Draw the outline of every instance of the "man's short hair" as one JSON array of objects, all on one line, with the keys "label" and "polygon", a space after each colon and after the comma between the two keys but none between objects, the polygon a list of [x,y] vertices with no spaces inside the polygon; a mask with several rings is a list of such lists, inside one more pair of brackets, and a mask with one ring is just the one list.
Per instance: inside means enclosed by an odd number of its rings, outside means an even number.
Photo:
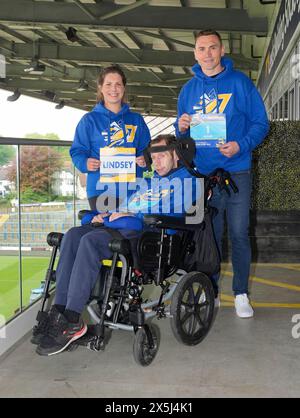
[{"label": "man's short hair", "polygon": [[[167,147],[173,143],[176,138],[174,135],[168,134],[162,134],[151,140],[149,145],[152,147],[158,145],[161,141],[165,141]],[[165,152],[167,152],[171,155],[173,155],[173,153],[171,149],[167,151]]]},{"label": "man's short hair", "polygon": [[222,39],[220,35],[217,31],[209,29],[205,29],[207,30],[202,30],[196,33],[195,36],[195,43],[200,37],[204,36],[208,36],[212,35],[217,36],[219,40],[221,45],[222,45]]},{"label": "man's short hair", "polygon": [[150,141],[150,144],[151,146],[156,145],[162,141],[165,141],[167,146],[171,145],[171,143],[173,143],[176,138],[174,135],[166,134],[161,134],[154,139]]}]

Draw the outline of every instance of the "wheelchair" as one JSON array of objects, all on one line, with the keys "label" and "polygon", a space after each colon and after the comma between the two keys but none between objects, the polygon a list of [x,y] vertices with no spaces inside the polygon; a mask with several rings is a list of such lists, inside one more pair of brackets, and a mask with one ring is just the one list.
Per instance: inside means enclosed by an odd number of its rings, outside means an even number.
[{"label": "wheelchair", "polygon": [[[197,224],[187,224],[184,218],[160,215],[144,215],[144,223],[147,227],[138,240],[135,254],[133,254],[130,242],[117,231],[118,236],[113,238],[109,245],[112,255],[112,260],[102,260],[101,275],[94,288],[87,305],[87,310],[93,323],[86,335],[69,346],[68,351],[76,349],[79,345],[83,345],[94,351],[103,350],[108,342],[109,330],[125,330],[134,332],[133,353],[135,361],[142,366],[150,365],[158,352],[159,344],[159,336],[157,330],[151,323],[152,318],[169,318],[174,336],[180,343],[191,346],[201,343],[211,328],[214,316],[214,290],[208,275],[200,271],[184,271],[184,258],[193,251],[193,237],[197,228],[203,227],[202,222]],[[49,293],[50,282],[55,281],[54,263],[57,252],[64,234],[52,232],[48,234],[47,241],[53,249],[45,281],[44,296],[42,307],[43,312]],[[227,186],[230,177],[219,172],[211,177],[205,188],[206,192],[222,182]],[[160,288],[160,294],[157,299],[150,301],[144,299],[143,292],[147,285],[154,285]],[[177,234],[169,235],[168,229],[176,230]],[[88,211],[81,211],[79,215],[80,219]]]},{"label": "wheelchair", "polygon": [[[102,260],[101,272],[87,305],[87,310],[94,325],[89,326],[89,332],[80,339],[70,345],[69,351],[76,349],[79,345],[83,345],[94,351],[103,350],[107,342],[106,337],[108,329],[112,330],[119,329],[134,332],[133,353],[135,361],[142,366],[148,366],[156,356],[159,346],[159,337],[155,327],[150,324],[150,320],[155,317],[159,319],[169,317],[174,335],[179,342],[188,345],[195,345],[200,343],[208,333],[212,323],[214,311],[214,291],[210,280],[204,273],[196,271],[186,272],[181,269],[183,257],[189,249],[195,229],[198,225],[185,224],[184,219],[176,219],[166,216],[146,215],[144,221],[149,230],[143,232],[137,243],[137,256],[132,257],[131,243],[126,238],[114,239],[108,244],[113,255],[111,260]],[[51,281],[55,280],[55,273],[53,269],[56,253],[64,234],[52,232],[47,237],[48,244],[54,248],[48,271]],[[160,295],[156,300],[148,301],[143,299],[143,291],[145,287],[153,284],[160,287]],[[176,230],[177,234],[171,235],[167,233],[168,228]]]}]

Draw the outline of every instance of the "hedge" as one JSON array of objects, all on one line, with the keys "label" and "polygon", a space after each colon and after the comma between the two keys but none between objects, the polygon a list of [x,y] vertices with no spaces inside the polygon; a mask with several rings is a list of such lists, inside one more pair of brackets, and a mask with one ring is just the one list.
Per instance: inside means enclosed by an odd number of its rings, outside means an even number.
[{"label": "hedge", "polygon": [[252,206],[252,210],[300,210],[300,121],[275,121],[271,123],[269,134],[262,144],[253,152],[253,183]]}]

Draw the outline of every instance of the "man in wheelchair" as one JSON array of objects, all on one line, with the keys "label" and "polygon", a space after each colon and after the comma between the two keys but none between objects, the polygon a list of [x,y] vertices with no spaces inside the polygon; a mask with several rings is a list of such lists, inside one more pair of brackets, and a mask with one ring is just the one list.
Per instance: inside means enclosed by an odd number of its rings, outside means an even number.
[{"label": "man in wheelchair", "polygon": [[[146,189],[142,187],[130,197],[126,204],[122,203],[116,212],[89,212],[82,218],[82,226],[72,228],[64,235],[60,245],[60,256],[56,271],[56,289],[55,300],[49,312],[40,312],[37,325],[33,330],[32,343],[37,345],[37,354],[48,356],[62,352],[72,343],[85,335],[87,331],[87,326],[82,319],[81,315],[89,299],[98,277],[102,266],[102,260],[111,259],[113,255],[113,249],[111,243],[116,236],[112,231],[130,242],[130,248],[133,258],[136,257],[136,248],[138,240],[145,228],[145,213],[165,215],[175,218],[182,217],[187,210],[201,193],[197,177],[181,163],[177,150],[178,141],[171,135],[161,135],[152,141],[146,155],[151,156],[154,170],[154,180],[164,180],[158,187],[149,187],[149,182]],[[184,195],[176,196],[183,191],[172,183],[173,178],[185,184],[186,188]],[[193,156],[194,148],[191,152],[186,144],[186,153]],[[166,229],[171,236],[176,231]]]}]

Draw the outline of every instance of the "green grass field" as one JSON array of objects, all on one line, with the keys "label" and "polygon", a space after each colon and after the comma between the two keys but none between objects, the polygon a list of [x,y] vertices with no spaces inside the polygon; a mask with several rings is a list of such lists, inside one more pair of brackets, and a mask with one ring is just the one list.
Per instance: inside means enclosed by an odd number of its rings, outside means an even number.
[{"label": "green grass field", "polygon": [[[0,256],[0,314],[4,316],[6,320],[12,317],[20,308],[20,294],[19,271],[19,260],[17,256]],[[42,280],[44,280],[49,261],[49,257],[40,257],[24,256],[22,259],[22,272],[23,278],[22,285],[23,307],[29,306],[30,293],[32,289],[39,287]]]}]

